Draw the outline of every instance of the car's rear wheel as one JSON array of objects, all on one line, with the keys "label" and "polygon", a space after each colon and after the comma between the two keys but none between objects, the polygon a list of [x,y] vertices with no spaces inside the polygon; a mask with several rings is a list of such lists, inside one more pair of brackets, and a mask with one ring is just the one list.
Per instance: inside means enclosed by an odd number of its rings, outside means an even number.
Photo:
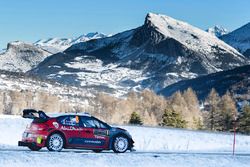
[{"label": "car's rear wheel", "polygon": [[113,141],[112,148],[112,150],[116,153],[123,153],[127,151],[129,147],[129,141],[127,137],[120,135],[122,136],[116,136]]},{"label": "car's rear wheel", "polygon": [[28,146],[28,148],[32,151],[38,151],[43,147],[37,147],[39,146],[31,145],[33,146]]},{"label": "car's rear wheel", "polygon": [[52,134],[52,135],[48,137],[46,144],[48,150],[50,151],[54,151],[58,152],[61,151],[64,145],[64,139],[62,135],[58,133],[56,133]]},{"label": "car's rear wheel", "polygon": [[98,153],[102,152],[104,150],[93,150],[93,152]]}]

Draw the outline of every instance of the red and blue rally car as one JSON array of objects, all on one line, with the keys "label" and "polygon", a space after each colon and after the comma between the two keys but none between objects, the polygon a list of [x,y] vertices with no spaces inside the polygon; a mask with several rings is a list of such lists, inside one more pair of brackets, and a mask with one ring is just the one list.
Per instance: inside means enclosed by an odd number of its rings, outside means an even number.
[{"label": "red and blue rally car", "polygon": [[126,130],[119,128],[113,127],[86,113],[82,114],[67,114],[56,117],[50,117],[46,115],[43,111],[38,111],[30,109],[23,110],[23,117],[33,119],[32,123],[27,127],[22,137],[22,141],[18,141],[18,146],[24,146],[28,147],[31,151],[38,151],[42,148],[46,146],[49,151],[60,151],[64,148],[69,149],[75,148],[92,150],[95,152],[100,152],[103,150],[112,150],[116,153],[123,153],[128,150],[132,150],[134,142],[130,134]]}]

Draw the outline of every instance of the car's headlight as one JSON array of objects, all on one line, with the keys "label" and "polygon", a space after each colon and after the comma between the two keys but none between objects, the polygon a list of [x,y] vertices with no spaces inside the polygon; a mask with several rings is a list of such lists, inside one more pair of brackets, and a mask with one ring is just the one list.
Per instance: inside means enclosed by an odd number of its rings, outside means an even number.
[{"label": "car's headlight", "polygon": [[32,134],[30,133],[26,136],[29,138],[36,137]]},{"label": "car's headlight", "polygon": [[28,135],[28,133],[24,132],[22,136],[24,138],[26,138]]}]

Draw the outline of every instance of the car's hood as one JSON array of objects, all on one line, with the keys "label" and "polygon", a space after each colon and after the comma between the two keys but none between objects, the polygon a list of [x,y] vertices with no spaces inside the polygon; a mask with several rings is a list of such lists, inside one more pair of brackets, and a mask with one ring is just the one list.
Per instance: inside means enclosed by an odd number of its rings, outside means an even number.
[{"label": "car's hood", "polygon": [[119,127],[113,127],[110,129],[120,131],[128,131],[124,129]]},{"label": "car's hood", "polygon": [[115,134],[120,133],[126,134],[128,137],[132,138],[132,137],[129,132],[125,129],[117,127],[112,127],[111,129],[111,133]]}]

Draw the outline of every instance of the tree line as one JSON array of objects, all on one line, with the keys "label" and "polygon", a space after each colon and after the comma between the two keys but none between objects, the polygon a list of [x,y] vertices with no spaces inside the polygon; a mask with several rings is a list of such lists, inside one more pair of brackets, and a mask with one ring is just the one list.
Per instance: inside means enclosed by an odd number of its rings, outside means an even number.
[{"label": "tree line", "polygon": [[[48,112],[64,112],[87,111],[91,114],[96,116],[110,123],[117,124],[132,124],[158,126],[165,126],[179,128],[198,129],[216,131],[233,131],[234,127],[238,132],[250,134],[250,106],[246,105],[240,109],[236,107],[236,103],[232,95],[228,90],[223,96],[219,96],[215,89],[212,89],[207,97],[204,101],[199,101],[195,92],[190,88],[182,92],[177,91],[170,97],[165,97],[158,95],[147,89],[141,92],[130,92],[126,97],[118,98],[104,93],[100,93],[93,97],[88,99],[88,105],[81,104],[63,100],[56,95],[50,94],[48,92],[30,91],[25,90],[19,91],[0,91],[0,113],[7,114],[21,114],[22,109],[27,108],[34,108],[47,111]],[[75,97],[79,101],[84,100],[79,97]]]},{"label": "tree line", "polygon": [[190,88],[189,88],[183,92],[178,91],[170,97],[166,98],[155,93],[149,90],[145,90],[141,92],[130,92],[127,97],[121,98],[117,98],[106,94],[100,93],[92,103],[93,109],[92,113],[110,123],[116,123],[127,124],[168,126],[169,127],[217,131],[232,131],[236,126],[236,130],[243,133],[250,133],[250,106],[245,106],[240,110],[236,107],[236,103],[233,97],[229,91],[222,96],[219,96],[215,89],[212,89],[207,97],[203,102],[199,101],[195,92]]},{"label": "tree line", "polygon": [[250,106],[246,105],[241,108],[237,108],[236,102],[228,90],[221,98],[218,94],[215,89],[212,89],[209,94],[204,104],[203,114],[204,122],[204,128],[209,130],[216,131],[233,131],[235,127],[238,132],[250,134]]}]

